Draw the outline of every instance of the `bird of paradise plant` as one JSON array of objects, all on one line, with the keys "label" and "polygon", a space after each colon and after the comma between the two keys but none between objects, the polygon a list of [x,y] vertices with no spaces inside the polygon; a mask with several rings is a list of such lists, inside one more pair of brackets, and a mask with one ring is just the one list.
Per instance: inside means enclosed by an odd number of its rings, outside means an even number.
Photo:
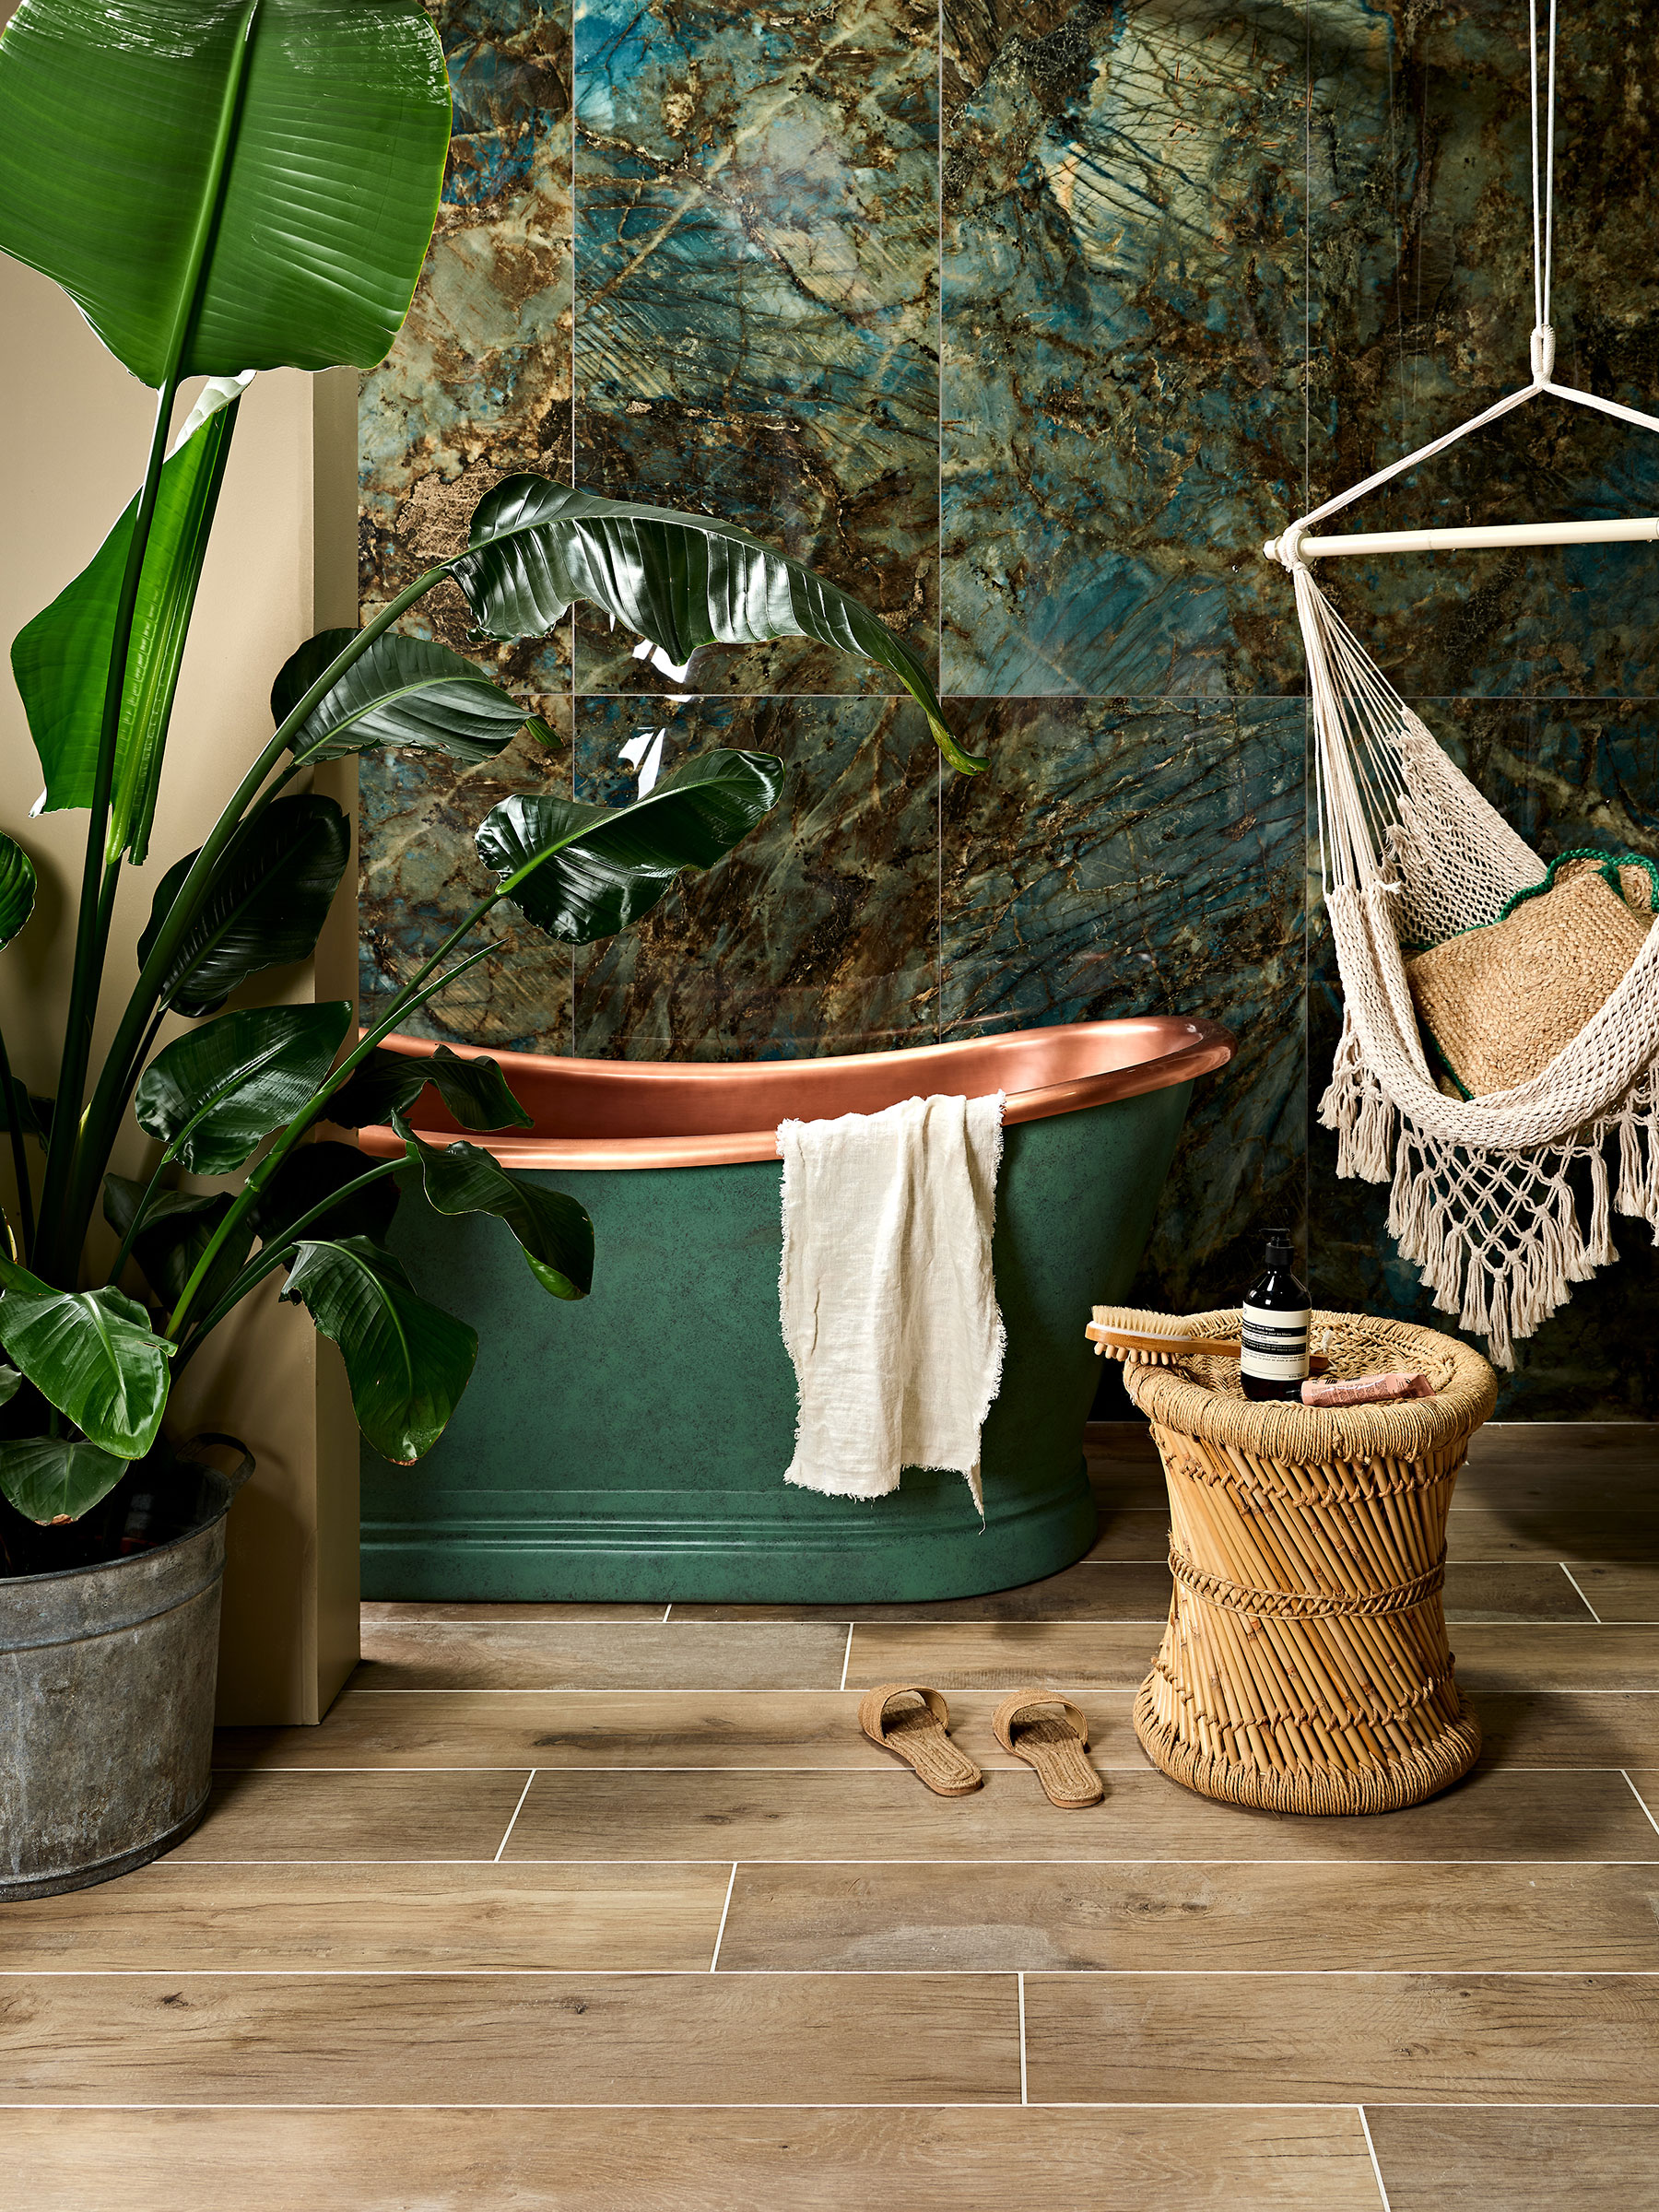
[{"label": "bird of paradise plant", "polygon": [[[439,1212],[487,1211],[505,1221],[543,1291],[579,1299],[592,1282],[593,1230],[582,1209],[462,1141],[439,1149],[414,1137],[406,1116],[428,1080],[465,1129],[529,1125],[495,1063],[439,1051],[418,1068],[380,1042],[486,953],[465,940],[501,899],[555,937],[582,944],[627,928],[686,870],[713,866],[773,806],[783,772],[773,756],[728,750],[695,758],[631,806],[612,808],[545,795],[511,796],[484,818],[476,842],[497,883],[414,973],[368,1034],[355,1039],[347,1003],[226,1007],[248,978],[311,953],[347,864],[349,827],[335,802],[303,784],[316,764],[374,747],[433,747],[472,762],[495,755],[533,716],[465,657],[395,627],[441,581],[459,584],[483,638],[542,636],[581,598],[594,603],[683,665],[700,645],[805,635],[882,664],[921,704],[945,758],[970,772],[918,658],[857,600],[760,541],[708,517],[606,499],[525,474],[497,484],[476,506],[465,550],[430,567],[358,630],[329,630],[300,644],[276,678],[269,735],[203,844],[160,876],[138,948],[139,973],[100,1063],[91,1053],[121,872],[146,861],[181,665],[243,389],[260,370],[375,364],[406,314],[434,221],[449,136],[450,100],[441,47],[417,0],[25,0],[0,40],[0,247],[60,284],[106,347],[157,395],[142,483],[90,564],[16,639],[11,661],[44,772],[43,807],[85,809],[88,821],[61,1063],[53,1098],[29,1096],[0,1048],[0,1093],[18,1188],[0,1265],[0,1489],[17,1531],[107,1514],[131,1468],[159,1452],[171,1384],[208,1334],[273,1270],[343,1353],[359,1425],[383,1457],[412,1461],[441,1434],[474,1364],[474,1330],[422,1296],[383,1241],[401,1181],[418,1176]],[[0,946],[29,920],[36,877],[21,842],[0,835]],[[392,1124],[406,1141],[402,1158],[382,1161],[314,1135],[319,1124]],[[144,1183],[108,1170],[128,1106],[160,1153]],[[100,1203],[120,1242],[103,1281],[85,1284],[87,1233]],[[177,1171],[241,1181],[208,1194],[169,1186]],[[206,381],[170,448],[176,398],[194,378]],[[156,1052],[164,1015],[194,1025]]]}]

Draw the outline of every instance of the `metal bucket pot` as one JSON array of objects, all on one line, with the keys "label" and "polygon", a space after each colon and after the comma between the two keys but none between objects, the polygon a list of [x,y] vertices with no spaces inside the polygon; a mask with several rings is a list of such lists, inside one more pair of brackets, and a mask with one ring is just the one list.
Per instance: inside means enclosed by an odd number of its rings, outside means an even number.
[{"label": "metal bucket pot", "polygon": [[148,1862],[180,1842],[203,1817],[209,1785],[226,1512],[253,1464],[245,1455],[233,1475],[194,1463],[188,1471],[197,1481],[182,1535],[108,1563],[0,1580],[0,1900],[48,1895],[98,1884]]}]

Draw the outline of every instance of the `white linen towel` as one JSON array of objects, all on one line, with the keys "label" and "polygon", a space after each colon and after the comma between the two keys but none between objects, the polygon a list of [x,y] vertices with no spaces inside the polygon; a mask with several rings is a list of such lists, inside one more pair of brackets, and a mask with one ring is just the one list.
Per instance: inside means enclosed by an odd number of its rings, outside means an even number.
[{"label": "white linen towel", "polygon": [[875,1114],[781,1124],[776,1140],[782,1161],[782,1333],[798,1378],[797,1446],[784,1480],[829,1495],[872,1498],[897,1490],[904,1465],[959,1471],[982,1512],[980,1429],[1000,1385],[1005,1337],[993,1277],[992,1239],[1002,1145],[1004,1093],[984,1098],[914,1097]]}]

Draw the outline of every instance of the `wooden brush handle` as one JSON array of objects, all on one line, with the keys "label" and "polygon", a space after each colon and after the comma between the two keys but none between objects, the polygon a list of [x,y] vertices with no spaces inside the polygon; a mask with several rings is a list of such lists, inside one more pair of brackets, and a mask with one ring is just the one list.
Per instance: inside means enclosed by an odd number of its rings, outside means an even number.
[{"label": "wooden brush handle", "polygon": [[[1098,1344],[1120,1350],[1154,1352],[1170,1357],[1203,1355],[1236,1359],[1241,1359],[1241,1343],[1236,1339],[1219,1339],[1126,1330],[1091,1322],[1086,1328],[1086,1335]],[[1323,1355],[1310,1355],[1309,1373],[1321,1375],[1328,1371],[1330,1363]]]}]

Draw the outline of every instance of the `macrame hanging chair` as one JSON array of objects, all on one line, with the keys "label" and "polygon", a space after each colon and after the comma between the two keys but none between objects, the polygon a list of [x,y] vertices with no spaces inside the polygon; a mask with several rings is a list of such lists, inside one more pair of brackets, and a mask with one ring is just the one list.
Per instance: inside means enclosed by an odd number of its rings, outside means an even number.
[{"label": "macrame hanging chair", "polygon": [[[1659,924],[1651,927],[1633,963],[1596,1013],[1547,1066],[1512,1088],[1469,1099],[1446,1096],[1430,1069],[1402,949],[1435,944],[1498,919],[1516,893],[1547,878],[1544,864],[1457,768],[1379,670],[1315,584],[1311,562],[1345,555],[1659,538],[1659,519],[1373,532],[1351,536],[1309,535],[1318,523],[1544,393],[1658,432],[1659,418],[1553,380],[1552,263],[1556,6],[1549,0],[1546,143],[1541,155],[1537,0],[1530,0],[1534,303],[1530,382],[1474,418],[1302,516],[1264,548],[1291,574],[1309,671],[1324,895],[1346,1003],[1343,1032],[1319,1118],[1338,1135],[1338,1175],[1392,1183],[1387,1228],[1441,1309],[1487,1339],[1496,1362],[1512,1368],[1514,1347],[1571,1297],[1571,1288],[1618,1257],[1609,1236],[1609,1206],[1659,1231]],[[1609,1192],[1609,1156],[1617,1137],[1617,1182]]]}]

